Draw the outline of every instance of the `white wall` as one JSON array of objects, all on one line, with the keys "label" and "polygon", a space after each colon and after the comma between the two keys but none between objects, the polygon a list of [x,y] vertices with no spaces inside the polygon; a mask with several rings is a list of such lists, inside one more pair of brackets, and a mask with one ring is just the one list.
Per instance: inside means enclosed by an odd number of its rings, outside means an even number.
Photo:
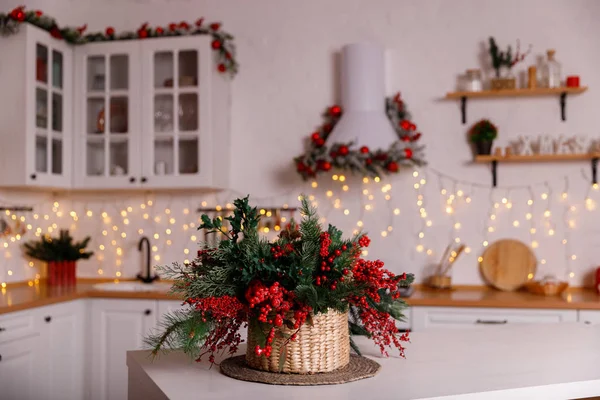
[{"label": "white wall", "polygon": [[[54,15],[63,24],[79,25],[86,22],[92,32],[113,25],[117,30],[137,28],[140,23],[161,24],[204,16],[209,20],[222,21],[225,29],[235,35],[241,69],[233,84],[233,190],[260,196],[263,203],[278,204],[292,201],[301,184],[291,165],[291,159],[303,150],[303,139],[321,122],[320,113],[337,99],[336,53],[344,44],[361,40],[381,41],[389,50],[388,92],[401,91],[424,137],[430,166],[453,177],[489,186],[490,176],[486,166],[470,165],[471,155],[465,140],[466,127],[460,124],[459,103],[440,100],[454,86],[458,72],[481,66],[483,42],[492,34],[503,46],[520,39],[524,47],[531,42],[534,52],[519,69],[524,69],[548,48],[555,48],[565,74],[579,74],[590,92],[567,100],[568,122],[559,122],[558,98],[471,101],[468,106],[469,123],[487,116],[500,127],[499,143],[504,145],[519,135],[559,134],[597,136],[600,77],[597,73],[600,51],[597,44],[600,3],[592,0],[506,0],[430,0],[420,1],[398,0],[298,0],[198,0],[194,1],[40,0],[25,3]],[[551,237],[539,227],[537,257],[548,261],[538,269],[538,274],[575,272],[572,284],[580,285],[598,261],[595,248],[600,241],[599,213],[585,211],[582,205],[589,182],[581,176],[582,167],[589,176],[589,165],[576,164],[500,166],[500,185],[526,185],[548,181],[553,190],[553,216],[557,233]],[[402,214],[394,219],[394,230],[385,240],[378,235],[389,223],[389,208],[379,203],[364,225],[376,240],[370,255],[383,259],[393,271],[413,271],[421,278],[427,265],[437,260],[449,241],[453,221],[445,215],[438,180],[430,169],[426,194],[427,210],[434,224],[422,242],[435,253],[430,257],[415,252],[417,234],[421,228],[411,173],[394,178],[392,208],[399,207]],[[489,189],[477,188],[472,194],[473,202],[458,207],[456,218],[462,225],[460,236],[473,250],[456,264],[453,275],[456,283],[481,284],[477,265],[489,204]],[[489,241],[502,237],[515,237],[531,242],[524,216],[528,189],[510,191],[513,209],[502,208],[497,221],[503,221]],[[578,209],[574,214],[576,226],[570,236],[571,249],[578,258],[567,266],[562,218],[563,205],[559,201],[564,176],[569,175],[569,198]],[[126,240],[119,239],[125,254],[123,261],[124,275],[134,275],[138,268],[136,246],[140,198],[127,199],[128,195],[119,200],[137,208]],[[160,252],[163,261],[182,260],[189,233],[183,233],[180,223],[187,216],[177,216],[179,231],[173,230],[173,246]],[[0,270],[0,281],[30,278],[34,272],[14,259]],[[202,196],[156,196],[157,203],[168,204],[180,213],[183,205],[196,206]],[[337,211],[328,217],[351,231],[357,219],[358,200],[347,218]],[[100,236],[102,222],[94,218],[78,225],[80,230]],[[76,209],[105,206],[90,195],[73,203]],[[539,197],[545,186],[536,185],[535,221],[541,223],[544,206]],[[81,276],[96,276],[97,262],[81,265]],[[116,267],[107,255],[105,275],[114,275]],[[224,204],[231,195],[224,193],[208,202]],[[15,5],[8,1],[1,1],[7,11]],[[520,228],[511,227],[514,219],[520,219]],[[454,185],[446,179],[443,184],[450,191]],[[344,196],[345,203],[360,196]],[[10,277],[5,273],[8,268],[15,269]],[[506,193],[498,190],[497,201]],[[467,185],[458,188],[470,192]],[[66,199],[60,205],[68,208]]]}]

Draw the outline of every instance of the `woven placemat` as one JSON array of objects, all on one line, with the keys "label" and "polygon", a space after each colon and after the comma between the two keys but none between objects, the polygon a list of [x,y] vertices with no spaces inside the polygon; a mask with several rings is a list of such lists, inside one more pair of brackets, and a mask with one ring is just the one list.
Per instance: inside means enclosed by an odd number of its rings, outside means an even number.
[{"label": "woven placemat", "polygon": [[287,385],[304,386],[340,384],[350,382],[375,376],[379,371],[381,367],[378,363],[370,359],[356,355],[351,355],[349,364],[342,368],[327,373],[307,374],[295,374],[275,373],[251,369],[246,363],[244,355],[229,358],[221,362],[220,367],[222,373],[230,377],[240,380],[276,385]]}]

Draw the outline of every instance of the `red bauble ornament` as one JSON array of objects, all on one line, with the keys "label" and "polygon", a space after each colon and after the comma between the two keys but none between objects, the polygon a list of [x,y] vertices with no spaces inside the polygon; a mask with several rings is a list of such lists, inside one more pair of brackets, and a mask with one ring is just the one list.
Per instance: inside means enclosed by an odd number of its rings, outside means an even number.
[{"label": "red bauble ornament", "polygon": [[411,131],[415,131],[416,129],[416,125],[411,123],[409,127],[410,132]]},{"label": "red bauble ornament", "polygon": [[322,160],[321,159],[318,163],[319,169],[320,169],[324,171],[329,171],[331,168],[332,167],[330,162]]},{"label": "red bauble ornament", "polygon": [[393,161],[392,161],[387,164],[386,165],[386,169],[391,172],[397,172],[399,168],[397,163]]},{"label": "red bauble ornament", "polygon": [[317,147],[322,147],[325,143],[324,139],[322,138],[320,138],[316,140],[315,143]]},{"label": "red bauble ornament", "polygon": [[36,17],[38,17],[38,18],[42,16],[43,14],[43,12],[39,10],[36,10],[35,13]]},{"label": "red bauble ornament", "polygon": [[364,154],[370,153],[369,152],[369,148],[367,146],[363,146],[360,148],[360,152]]},{"label": "red bauble ornament", "polygon": [[25,13],[22,11],[18,11],[16,14],[16,19],[21,22],[23,22],[25,19]]},{"label": "red bauble ornament", "polygon": [[204,19],[205,18],[200,18],[195,22],[197,23],[195,23],[197,27],[198,27],[202,26]]},{"label": "red bauble ornament", "polygon": [[106,34],[106,36],[113,36],[115,33],[115,29],[112,27],[107,27],[105,32]]},{"label": "red bauble ornament", "polygon": [[335,117],[337,117],[342,114],[341,113],[342,111],[340,106],[336,105],[330,107],[329,112],[330,116]]},{"label": "red bauble ornament", "polygon": [[138,37],[141,38],[146,38],[148,37],[148,33],[146,29],[140,29],[138,32]]},{"label": "red bauble ornament", "polygon": [[302,162],[298,162],[296,166],[297,167],[297,171],[300,172],[304,171],[306,169],[306,165]]},{"label": "red bauble ornament", "polygon": [[221,42],[218,40],[213,40],[211,44],[211,47],[216,50],[220,48],[221,48]]},{"label": "red bauble ornament", "polygon": [[410,121],[406,120],[401,120],[399,124],[400,126],[403,130],[407,130],[409,129],[411,125]]},{"label": "red bauble ornament", "polygon": [[408,148],[404,148],[405,156],[407,159],[411,159],[413,155],[413,153],[412,149]]},{"label": "red bauble ornament", "polygon": [[157,35],[162,35],[164,33],[164,29],[161,27],[157,27],[156,30],[155,29]]},{"label": "red bauble ornament", "polygon": [[372,164],[372,160],[371,158],[367,158],[365,161],[365,164],[368,166]]},{"label": "red bauble ornament", "polygon": [[213,23],[211,24],[210,25],[210,29],[212,29],[214,31],[220,30],[219,29],[221,25],[220,23]]},{"label": "red bauble ornament", "polygon": [[405,142],[409,142],[411,139],[409,135],[403,135],[401,138],[402,141]]},{"label": "red bauble ornament", "polygon": [[411,141],[415,141],[419,140],[422,135],[421,133],[418,133],[414,135],[411,139]]},{"label": "red bauble ornament", "polygon": [[183,29],[189,29],[189,24],[187,22],[183,21],[181,23],[180,21],[179,27]]},{"label": "red bauble ornament", "polygon": [[311,139],[314,141],[318,141],[316,140],[320,139],[320,135],[319,132],[315,132],[311,135]]},{"label": "red bauble ornament", "polygon": [[177,24],[173,23],[170,23],[168,26],[170,31],[175,31],[177,28]]},{"label": "red bauble ornament", "polygon": [[348,154],[349,152],[349,150],[347,146],[343,145],[339,147],[338,151],[340,155],[344,156]]},{"label": "red bauble ornament", "polygon": [[225,64],[221,64],[223,63],[219,64],[217,68],[220,73],[222,73],[226,72],[226,68]]}]

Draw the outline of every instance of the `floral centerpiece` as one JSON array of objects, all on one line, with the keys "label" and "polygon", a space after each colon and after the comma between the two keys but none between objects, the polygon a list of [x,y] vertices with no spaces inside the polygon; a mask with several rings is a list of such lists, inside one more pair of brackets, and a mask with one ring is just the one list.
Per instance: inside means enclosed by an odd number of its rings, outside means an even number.
[{"label": "floral centerpiece", "polygon": [[[351,346],[360,355],[358,347],[352,342],[351,334],[365,335],[372,339],[387,357],[387,347],[395,348],[400,356],[404,356],[403,342],[408,341],[408,334],[397,330],[395,320],[402,320],[405,303],[400,299],[399,288],[410,284],[413,275],[396,275],[385,269],[382,261],[370,261],[360,258],[362,249],[369,246],[370,240],[366,235],[359,234],[350,239],[343,239],[341,231],[330,224],[326,230],[321,227],[315,209],[302,197],[302,221],[297,225],[293,220],[272,242],[260,236],[257,230],[260,218],[257,208],[250,206],[248,197],[235,201],[232,214],[224,219],[202,216],[201,228],[212,234],[222,233],[225,238],[215,248],[204,244],[195,260],[188,264],[159,267],[167,277],[174,279],[173,292],[183,296],[185,308],[166,315],[159,331],[145,339],[155,356],[160,350],[181,349],[199,361],[207,354],[210,363],[215,363],[215,354],[226,351],[234,355],[243,339],[238,331],[244,325],[248,326],[248,343],[246,361],[250,367],[275,372],[309,373],[330,371],[347,365]],[[304,358],[298,363],[298,353]]]}]

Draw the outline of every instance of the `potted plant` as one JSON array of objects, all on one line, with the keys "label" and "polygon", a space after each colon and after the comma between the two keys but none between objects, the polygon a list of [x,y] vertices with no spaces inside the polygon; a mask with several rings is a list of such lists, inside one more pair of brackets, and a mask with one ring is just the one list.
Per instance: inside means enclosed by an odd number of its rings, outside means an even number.
[{"label": "potted plant", "polygon": [[89,259],[93,254],[93,252],[86,252],[85,249],[90,241],[90,237],[86,237],[83,241],[77,242],[73,242],[73,237],[71,237],[68,230],[61,230],[59,236],[54,238],[47,235],[42,236],[39,241],[31,241],[24,244],[25,251],[26,255],[32,258],[46,262],[48,266],[48,272],[47,276],[49,285],[64,285],[75,284],[76,280],[76,261],[80,259]]},{"label": "potted plant", "polygon": [[516,80],[512,73],[512,67],[523,60],[531,51],[531,45],[526,53],[520,53],[520,41],[517,40],[517,48],[516,53],[513,57],[511,46],[509,45],[506,51],[500,51],[494,38],[490,36],[489,41],[489,51],[492,61],[492,65],[495,71],[495,77],[491,81],[491,88],[494,90],[511,89],[515,89],[516,85]]},{"label": "potted plant", "polygon": [[487,119],[485,119],[478,122],[472,126],[469,132],[469,141],[475,145],[476,153],[479,155],[490,155],[494,139],[497,137],[497,127]]},{"label": "potted plant", "polygon": [[201,228],[210,233],[222,232],[226,238],[215,247],[204,244],[195,260],[188,264],[160,267],[166,277],[174,280],[172,291],[181,295],[187,307],[166,316],[159,331],[145,339],[155,356],[159,351],[181,348],[198,361],[206,354],[210,363],[215,363],[215,353],[227,352],[235,354],[242,339],[237,330],[244,324],[248,325],[247,349],[244,363],[250,368],[276,373],[306,374],[330,372],[349,364],[350,347],[360,352],[351,339],[351,334],[364,334],[372,339],[385,356],[387,346],[394,347],[400,355],[404,354],[403,342],[408,341],[408,334],[399,332],[394,321],[403,319],[404,303],[398,290],[412,282],[412,275],[396,275],[384,269],[382,261],[368,261],[360,258],[363,248],[369,246],[370,240],[366,235],[358,234],[349,239],[342,238],[342,232],[330,224],[325,230],[320,226],[316,210],[302,197],[302,220],[298,225],[293,221],[280,232],[276,240],[269,241],[259,235],[257,228],[261,219],[256,207],[251,207],[247,198],[234,200],[233,215],[225,218],[226,222],[203,215]]}]

